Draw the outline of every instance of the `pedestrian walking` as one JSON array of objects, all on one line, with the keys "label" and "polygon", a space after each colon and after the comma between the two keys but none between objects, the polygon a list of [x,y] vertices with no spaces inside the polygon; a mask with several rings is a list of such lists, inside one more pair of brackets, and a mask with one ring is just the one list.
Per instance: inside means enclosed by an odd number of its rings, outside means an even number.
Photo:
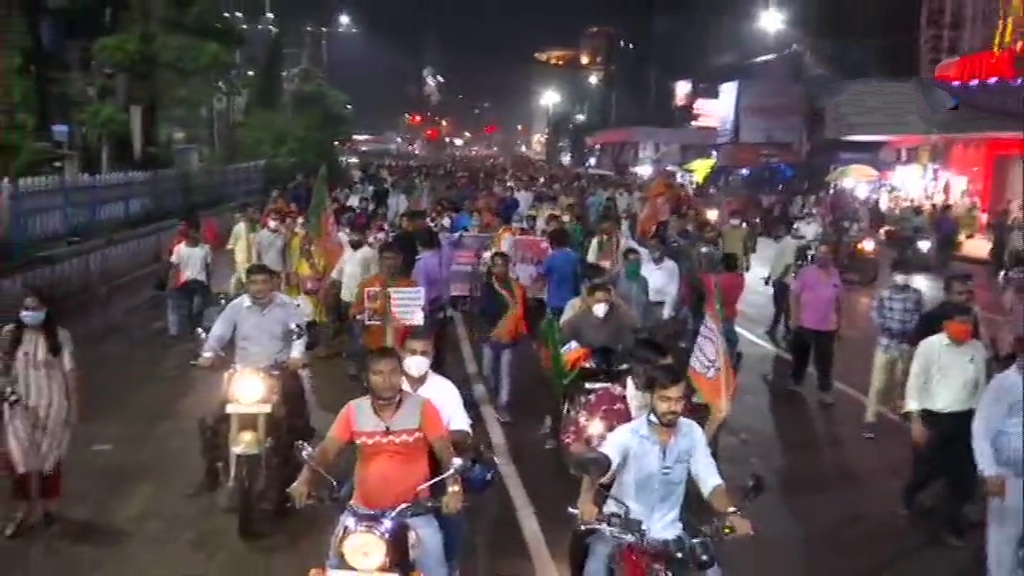
[{"label": "pedestrian walking", "polygon": [[812,359],[818,379],[819,401],[826,406],[834,405],[832,372],[836,341],[841,325],[842,284],[838,271],[833,265],[831,248],[825,245],[818,247],[814,265],[803,268],[797,275],[792,286],[791,309],[794,331],[791,346],[792,366],[790,389],[800,390]]},{"label": "pedestrian walking", "polygon": [[914,329],[920,317],[924,312],[924,297],[922,292],[909,284],[911,278],[900,269],[894,269],[892,276],[893,284],[880,292],[872,303],[871,316],[876,326],[877,334],[863,424],[862,436],[866,439],[875,439],[877,415],[881,405],[888,405],[890,400],[903,397],[900,389],[905,381],[913,349],[910,343]]},{"label": "pedestrian walking", "polygon": [[[1022,558],[1024,538],[1024,444],[1024,380],[1022,374],[1023,362],[1019,362],[995,377],[985,389],[975,413],[972,428],[972,446],[977,468],[984,482],[987,500],[986,529],[986,555],[988,574],[1018,576],[1024,573]],[[1024,352],[1024,338],[1018,338],[1016,342],[1018,353]]]},{"label": "pedestrian walking", "polygon": [[941,518],[943,539],[950,545],[962,545],[964,534],[963,508],[975,495],[977,474],[971,444],[971,428],[974,412],[986,383],[987,352],[984,345],[976,339],[973,327],[974,312],[971,307],[964,305],[949,310],[951,317],[945,322],[943,332],[925,339],[916,347],[907,380],[904,408],[910,419],[914,453],[911,477],[904,488],[902,505],[907,513],[914,513],[918,496],[936,480],[945,480],[949,494]]},{"label": "pedestrian walking", "polygon": [[4,538],[16,538],[24,535],[33,527],[51,528],[56,522],[56,507],[61,494],[62,474],[61,464],[66,454],[71,431],[79,415],[79,388],[71,338],[67,331],[59,327],[54,312],[47,307],[48,302],[36,294],[29,294],[24,299],[17,321],[3,330],[7,345],[3,359],[9,370],[11,378],[3,397],[3,425],[9,464],[14,473],[12,496],[17,505],[13,517],[1,528]]}]

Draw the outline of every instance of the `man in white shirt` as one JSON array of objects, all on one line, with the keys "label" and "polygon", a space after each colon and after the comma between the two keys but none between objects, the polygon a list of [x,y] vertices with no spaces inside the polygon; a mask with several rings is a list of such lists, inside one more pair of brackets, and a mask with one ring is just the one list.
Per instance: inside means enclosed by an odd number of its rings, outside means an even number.
[{"label": "man in white shirt", "polygon": [[[335,286],[341,302],[339,317],[348,329],[349,348],[348,352],[352,356],[357,355],[357,350],[361,350],[360,328],[358,323],[347,321],[351,307],[357,297],[359,285],[367,278],[377,272],[377,252],[368,242],[364,230],[350,230],[346,233],[347,241],[343,255],[336,264],[330,275],[330,281]],[[350,361],[349,366],[351,370],[356,370],[356,363]]]},{"label": "man in white shirt", "polygon": [[[402,347],[403,389],[426,398],[436,408],[449,432],[449,439],[457,453],[464,453],[472,440],[472,424],[464,404],[461,393],[451,380],[430,370],[433,361],[435,337],[426,328],[408,335]],[[446,559],[449,566],[457,566],[461,550],[461,544],[465,527],[465,516],[461,512],[454,515],[436,515],[444,537]]]},{"label": "man in white shirt", "polygon": [[910,417],[911,435],[915,450],[911,477],[903,491],[903,506],[908,513],[913,511],[918,496],[936,480],[943,479],[947,484],[949,495],[943,518],[943,537],[950,545],[962,545],[964,535],[963,508],[974,497],[977,475],[971,445],[971,426],[973,417],[986,383],[987,352],[983,344],[974,337],[974,311],[967,305],[957,305],[950,308],[950,319],[945,322],[943,332],[927,338],[919,343],[912,358],[905,394],[905,411]]},{"label": "man in white shirt", "polygon": [[768,275],[765,279],[765,283],[771,285],[773,292],[773,316],[766,333],[773,341],[777,336],[777,332],[781,322],[787,335],[791,332],[789,303],[790,297],[790,284],[794,270],[798,242],[788,234],[786,227],[780,226],[774,230],[772,237],[774,241],[774,252]]},{"label": "man in white shirt", "polygon": [[660,321],[675,317],[680,288],[680,274],[678,264],[665,256],[665,247],[660,237],[655,236],[649,239],[647,248],[648,256],[644,261],[641,267],[641,273],[647,281],[648,285],[649,307],[649,317],[643,320],[646,325],[654,324]]},{"label": "man in white shirt", "polygon": [[210,294],[209,279],[209,268],[212,261],[212,253],[209,247],[200,241],[200,232],[197,226],[189,226],[185,241],[175,245],[170,256],[171,267],[168,280],[168,289],[172,290],[171,299],[174,314],[168,316],[170,321],[172,317],[178,321],[168,322],[168,334],[174,338],[180,331],[180,320],[184,318],[190,331],[200,328],[205,304]]}]

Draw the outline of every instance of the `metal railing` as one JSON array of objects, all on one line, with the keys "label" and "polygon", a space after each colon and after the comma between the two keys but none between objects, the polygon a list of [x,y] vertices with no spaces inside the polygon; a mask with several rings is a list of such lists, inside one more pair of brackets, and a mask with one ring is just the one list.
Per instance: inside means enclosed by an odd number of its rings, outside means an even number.
[{"label": "metal railing", "polygon": [[254,162],[223,167],[203,167],[193,170],[170,169],[147,172],[123,172],[100,175],[82,175],[72,178],[53,176],[24,178],[14,182],[5,180],[0,191],[0,240],[15,248],[14,258],[20,252],[75,239],[87,240],[108,235],[113,232],[181,216],[186,212],[257,197],[265,192],[264,162]]}]

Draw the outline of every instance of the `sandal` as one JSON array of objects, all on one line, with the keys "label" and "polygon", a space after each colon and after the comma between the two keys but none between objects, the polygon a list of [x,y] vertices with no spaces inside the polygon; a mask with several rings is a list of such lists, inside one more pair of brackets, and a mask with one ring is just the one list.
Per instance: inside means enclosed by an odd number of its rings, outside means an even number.
[{"label": "sandal", "polygon": [[4,526],[2,532],[2,536],[6,539],[17,539],[23,536],[30,530],[31,526],[27,513],[18,513],[11,518]]}]

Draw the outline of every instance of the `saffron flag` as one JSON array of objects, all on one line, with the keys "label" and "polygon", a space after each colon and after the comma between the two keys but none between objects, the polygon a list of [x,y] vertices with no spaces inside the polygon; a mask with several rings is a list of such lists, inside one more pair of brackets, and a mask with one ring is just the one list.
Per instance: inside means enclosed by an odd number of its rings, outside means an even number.
[{"label": "saffron flag", "polygon": [[712,412],[723,416],[729,414],[736,389],[735,372],[727,347],[721,322],[722,314],[718,284],[713,282],[715,304],[705,314],[695,342],[688,369],[688,376],[700,395],[700,399],[711,408]]},{"label": "saffron flag", "polygon": [[327,170],[326,166],[322,166],[315,181],[312,198],[306,220],[309,233],[315,238],[318,246],[324,256],[325,264],[325,275],[334,269],[344,250],[337,233],[337,225],[330,207]]},{"label": "saffron flag", "polygon": [[671,212],[672,204],[677,201],[679,193],[674,184],[660,175],[650,185],[645,195],[645,204],[638,217],[637,237],[648,238],[653,235],[658,224],[669,219]]}]

